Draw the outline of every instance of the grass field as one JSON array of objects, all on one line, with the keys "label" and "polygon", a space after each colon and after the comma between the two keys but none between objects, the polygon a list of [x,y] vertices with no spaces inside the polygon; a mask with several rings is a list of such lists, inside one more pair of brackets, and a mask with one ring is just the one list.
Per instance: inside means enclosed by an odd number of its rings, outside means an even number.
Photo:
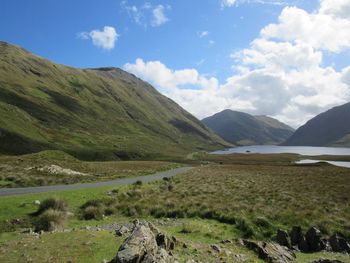
[{"label": "grass field", "polygon": [[[40,153],[17,156],[0,156],[0,187],[22,187],[43,185],[64,184],[69,184],[85,182],[101,181],[119,178],[131,177],[150,174],[160,171],[167,170],[180,166],[179,164],[163,161],[116,161],[96,162],[80,161],[65,153],[60,151],[45,151]],[[59,168],[72,170],[67,172],[63,170],[56,173],[51,172],[47,169],[53,165],[58,166]],[[78,174],[73,172],[81,173]]]},{"label": "grass field", "polygon": [[[60,262],[74,258],[74,262],[100,262],[104,259],[111,259],[115,254],[119,245],[124,239],[114,237],[113,233],[106,231],[89,231],[83,227],[109,224],[115,222],[129,222],[135,218],[147,219],[169,234],[175,235],[179,240],[186,243],[188,248],[178,247],[175,252],[181,263],[190,258],[207,262],[217,262],[218,257],[227,262],[238,262],[241,256],[248,262],[261,262],[256,256],[235,242],[231,244],[220,244],[221,239],[235,240],[243,237],[261,240],[274,240],[277,228],[289,230],[295,225],[300,225],[305,230],[311,226],[318,226],[326,236],[338,232],[350,239],[350,170],[329,165],[297,166],[292,163],[300,157],[293,155],[239,155],[221,156],[197,155],[191,162],[203,164],[184,174],[178,175],[171,179],[151,183],[117,187],[112,186],[99,188],[36,194],[0,198],[0,262],[17,262],[21,259],[30,259],[34,262]],[[20,228],[31,226],[30,214],[37,210],[34,200],[42,200],[52,196],[64,199],[69,205],[69,209],[73,214],[67,221],[66,228],[74,231],[42,234],[39,238],[19,232]],[[81,216],[82,211],[81,206],[89,200],[97,200],[113,213],[101,220],[83,220]],[[320,258],[334,258],[350,263],[350,258],[344,254],[328,253],[317,253],[307,254],[297,253],[297,262],[311,262]],[[223,250],[218,255],[210,249],[210,244],[218,244]],[[65,240],[74,240],[74,246],[68,246]],[[46,252],[37,254],[42,250]]]}]

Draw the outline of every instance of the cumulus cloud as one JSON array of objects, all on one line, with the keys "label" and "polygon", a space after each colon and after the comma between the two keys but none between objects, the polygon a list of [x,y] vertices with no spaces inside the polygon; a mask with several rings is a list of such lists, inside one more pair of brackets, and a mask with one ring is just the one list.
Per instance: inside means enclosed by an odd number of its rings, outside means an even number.
[{"label": "cumulus cloud", "polygon": [[158,6],[154,8],[152,12],[153,14],[152,26],[156,27],[159,26],[160,26],[169,21],[169,20],[165,14],[165,7],[162,5],[158,5]]},{"label": "cumulus cloud", "polygon": [[106,50],[110,50],[114,48],[117,40],[119,36],[116,31],[114,27],[110,26],[105,26],[102,31],[98,30],[93,30],[89,32],[82,32],[78,33],[78,38],[85,40],[91,39],[94,45],[101,48]]},{"label": "cumulus cloud", "polygon": [[[309,13],[302,9],[295,7],[285,7],[280,15],[277,23],[266,26],[261,32],[262,37],[268,39],[276,39],[286,41],[302,42],[316,48],[338,53],[345,49],[350,47],[350,19],[345,19],[342,13],[340,13],[335,9],[325,8],[322,3],[327,1],[321,1],[321,9],[314,13]],[[332,2],[336,7],[338,2],[341,2],[345,0],[332,0]]]},{"label": "cumulus cloud", "polygon": [[237,72],[222,83],[214,77],[210,78],[201,74],[195,69],[172,70],[159,61],[144,61],[138,58],[135,63],[126,64],[123,68],[150,82],[164,94],[171,98],[199,118],[205,117],[227,108],[247,112],[253,114],[265,114],[279,119],[293,126],[298,127],[314,116],[332,107],[350,101],[350,66],[340,70],[324,64],[324,52],[340,53],[350,48],[347,25],[350,21],[343,9],[348,6],[349,0],[321,0],[319,8],[311,13],[295,7],[284,7],[276,23],[268,25],[262,29],[258,37],[252,41],[249,47],[231,55],[234,60],[234,66]]}]

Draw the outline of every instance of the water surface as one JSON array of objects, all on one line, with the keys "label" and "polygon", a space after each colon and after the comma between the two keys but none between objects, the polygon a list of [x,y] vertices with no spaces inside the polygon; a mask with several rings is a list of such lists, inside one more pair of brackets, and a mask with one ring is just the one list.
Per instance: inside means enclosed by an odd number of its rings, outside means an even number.
[{"label": "water surface", "polygon": [[313,156],[324,155],[350,155],[350,148],[326,147],[322,147],[300,146],[286,146],[264,145],[256,145],[252,146],[246,146],[231,148],[219,151],[213,152],[215,154],[224,154],[241,153],[245,153],[247,154],[252,153],[271,154],[288,153],[292,153],[296,154]]},{"label": "water surface", "polygon": [[341,167],[350,168],[350,162],[336,161],[329,161],[321,160],[317,160],[303,159],[305,160],[301,160],[294,163],[299,164],[313,164],[321,162],[325,162],[333,165]]}]

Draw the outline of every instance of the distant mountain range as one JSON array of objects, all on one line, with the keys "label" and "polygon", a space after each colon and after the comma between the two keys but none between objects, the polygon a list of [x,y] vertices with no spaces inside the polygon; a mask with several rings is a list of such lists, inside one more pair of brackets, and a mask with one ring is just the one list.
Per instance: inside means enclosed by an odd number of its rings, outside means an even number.
[{"label": "distant mountain range", "polygon": [[341,106],[335,107],[325,112],[318,115],[310,120],[304,125],[299,128],[295,132],[283,145],[304,146],[337,146],[350,147],[350,102]]},{"label": "distant mountain range", "polygon": [[230,146],[223,140],[193,116],[183,109],[173,101],[157,92],[151,85],[120,69],[114,68],[79,69],[53,63],[16,46],[0,41],[0,154],[21,154],[35,152],[47,149],[56,149],[64,151],[83,159],[113,159],[150,158],[164,156],[180,156],[186,153],[201,150],[212,150]]},{"label": "distant mountain range", "polygon": [[283,142],[293,134],[294,129],[282,123],[275,119],[265,116],[253,116],[249,114],[241,112],[229,110],[225,110],[202,120],[203,123],[210,128],[227,141],[237,145],[275,144],[279,144]]}]

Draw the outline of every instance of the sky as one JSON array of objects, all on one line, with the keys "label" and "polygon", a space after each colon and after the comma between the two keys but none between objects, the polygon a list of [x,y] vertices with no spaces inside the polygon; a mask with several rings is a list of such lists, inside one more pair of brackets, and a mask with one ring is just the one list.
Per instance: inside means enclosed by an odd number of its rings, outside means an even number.
[{"label": "sky", "polygon": [[169,97],[200,119],[226,109],[238,110],[256,115],[268,115],[297,128],[316,115],[333,107],[350,101],[350,0],[179,0],[175,1],[165,0],[150,1],[136,0],[0,0],[0,40],[21,46],[34,53],[58,63],[81,68],[106,67],[111,66],[121,68],[149,82],[163,94]]}]

